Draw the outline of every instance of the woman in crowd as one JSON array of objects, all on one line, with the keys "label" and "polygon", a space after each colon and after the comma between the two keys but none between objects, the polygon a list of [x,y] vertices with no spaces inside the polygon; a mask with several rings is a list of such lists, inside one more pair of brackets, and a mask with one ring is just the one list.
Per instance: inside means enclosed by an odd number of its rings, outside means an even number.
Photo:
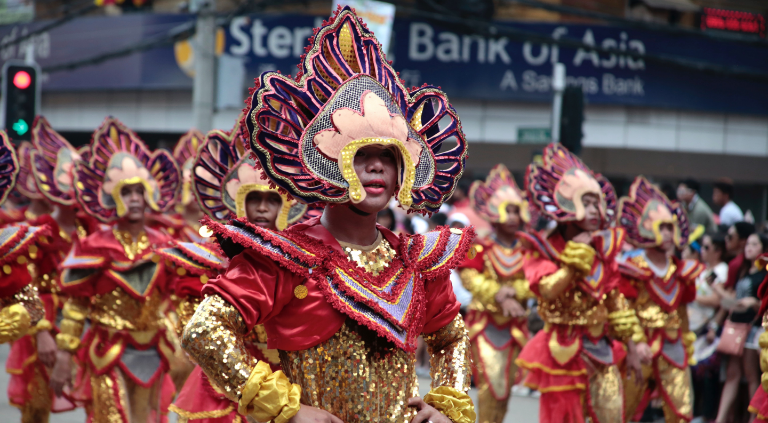
[{"label": "woman in crowd", "polygon": [[758,340],[763,331],[758,314],[760,303],[758,299],[758,289],[766,275],[766,271],[758,268],[755,260],[768,249],[768,239],[759,234],[753,234],[748,237],[744,250],[744,262],[739,271],[734,291],[726,290],[720,285],[712,285],[713,291],[720,297],[722,307],[730,312],[728,319],[734,323],[747,323],[752,325],[746,340],[742,356],[728,356],[726,379],[722,392],[716,423],[726,423],[727,417],[731,415],[731,409],[736,399],[741,379],[745,377],[748,383],[750,397],[756,392],[760,383],[759,350]]}]

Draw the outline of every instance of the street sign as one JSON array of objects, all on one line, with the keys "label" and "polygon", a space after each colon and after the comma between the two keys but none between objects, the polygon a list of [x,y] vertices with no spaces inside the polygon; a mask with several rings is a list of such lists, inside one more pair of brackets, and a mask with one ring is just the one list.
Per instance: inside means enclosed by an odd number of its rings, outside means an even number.
[{"label": "street sign", "polygon": [[521,144],[548,144],[551,140],[551,128],[518,128],[517,138],[517,142]]}]

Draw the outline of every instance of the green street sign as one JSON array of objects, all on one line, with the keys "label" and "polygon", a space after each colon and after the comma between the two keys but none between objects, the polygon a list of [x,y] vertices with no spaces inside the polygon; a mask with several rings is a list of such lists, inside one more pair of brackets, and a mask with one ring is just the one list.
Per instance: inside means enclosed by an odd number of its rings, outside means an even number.
[{"label": "green street sign", "polygon": [[551,132],[550,128],[518,128],[517,137],[517,142],[521,144],[545,144],[551,142]]}]

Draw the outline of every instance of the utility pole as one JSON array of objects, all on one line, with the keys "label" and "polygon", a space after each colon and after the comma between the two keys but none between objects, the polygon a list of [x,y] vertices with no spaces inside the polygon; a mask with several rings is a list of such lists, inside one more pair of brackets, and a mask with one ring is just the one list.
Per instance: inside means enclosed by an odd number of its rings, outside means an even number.
[{"label": "utility pole", "polygon": [[194,0],[191,5],[192,12],[197,12],[196,31],[193,48],[194,54],[194,67],[195,73],[193,89],[193,126],[204,133],[212,129],[215,97],[215,82],[216,59],[215,55],[216,31],[215,0]]},{"label": "utility pole", "polygon": [[560,142],[560,127],[562,111],[562,104],[563,94],[566,84],[566,72],[565,65],[561,63],[555,63],[553,67],[552,88],[554,93],[552,109],[551,130],[551,142]]}]

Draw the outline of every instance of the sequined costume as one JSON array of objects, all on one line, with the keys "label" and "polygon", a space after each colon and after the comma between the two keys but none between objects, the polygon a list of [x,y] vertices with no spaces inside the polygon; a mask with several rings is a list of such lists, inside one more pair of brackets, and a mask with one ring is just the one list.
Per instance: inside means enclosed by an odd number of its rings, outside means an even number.
[{"label": "sequined costume", "polygon": [[[768,330],[760,335],[758,341],[760,348],[760,368],[762,372],[761,379],[761,385],[757,390],[752,398],[748,408],[749,412],[756,415],[756,422],[768,422]],[[760,308],[757,315],[762,317],[762,327],[768,329],[768,283],[763,281],[758,290],[758,296],[761,302]],[[757,259],[756,264],[762,269],[768,268],[768,254],[763,254]]]},{"label": "sequined costume", "polygon": [[[74,231],[70,233],[61,228],[56,220],[48,214],[32,219],[29,224],[35,226],[47,225],[51,234],[30,248],[28,266],[32,274],[32,285],[36,288],[45,308],[45,326],[50,326],[50,332],[54,338],[58,331],[56,322],[65,298],[60,295],[58,287],[59,265],[72,247],[74,239],[82,239],[99,229],[98,221],[83,213],[78,213],[73,209],[76,205],[72,169],[76,160],[82,159],[81,153],[69,144],[61,135],[54,131],[44,117],[38,116],[34,121],[31,131],[33,145],[20,148],[20,154],[28,155],[27,163],[29,167],[20,180],[20,191],[26,196],[33,199],[42,199],[68,211],[62,212],[75,214]],[[6,371],[12,375],[8,388],[9,402],[22,410],[22,422],[47,422],[51,412],[71,411],[76,405],[66,397],[56,397],[49,387],[49,370],[38,358],[37,336],[29,335],[21,338],[13,343],[6,365]]]},{"label": "sequined costume", "polygon": [[[81,363],[75,395],[80,400],[87,401],[89,422],[131,422],[131,414],[143,421],[158,415],[160,386],[179,341],[163,313],[174,279],[164,261],[155,256],[154,251],[168,245],[171,240],[168,236],[147,227],[136,239],[116,225],[99,231],[76,243],[62,264],[61,291],[69,297],[63,308],[63,319],[56,339],[59,349],[75,353]],[[108,118],[94,134],[89,162],[78,162],[75,171],[76,198],[84,210],[105,223],[114,223],[126,215],[127,209],[120,196],[122,185],[140,184],[144,186],[147,205],[157,211],[167,210],[175,196],[179,183],[179,171],[169,154],[162,149],[151,154],[138,137],[114,118]],[[81,339],[86,318],[92,325]]]},{"label": "sequined costume", "polygon": [[646,249],[660,247],[662,240],[660,226],[666,224],[673,225],[673,243],[679,248],[687,244],[689,227],[686,213],[678,203],[670,201],[662,192],[643,177],[639,175],[630,187],[629,195],[620,199],[618,209],[618,223],[626,230],[628,242],[641,250],[632,252],[623,257],[619,268],[623,276],[622,291],[637,315],[653,354],[653,362],[649,365],[644,365],[643,380],[639,383],[631,378],[624,382],[625,414],[627,419],[634,415],[647,390],[652,383],[660,393],[664,403],[665,421],[670,422],[689,422],[692,418],[692,391],[688,366],[691,364],[695,334],[689,331],[686,305],[695,299],[696,292],[695,281],[704,268],[703,264],[692,260],[680,260],[674,257],[669,257],[665,268],[659,268],[651,263],[645,254]]},{"label": "sequined costume", "polygon": [[[330,412],[346,423],[381,421],[409,421],[417,413],[406,402],[418,393],[414,352],[418,335],[424,334],[432,356],[432,391],[423,400],[458,423],[475,421],[474,408],[469,397],[469,343],[449,278],[449,271],[463,260],[473,238],[473,230],[441,230],[418,236],[398,236],[379,226],[377,241],[367,247],[338,243],[317,217],[275,233],[239,219],[223,224],[209,220],[204,224],[215,233],[231,262],[227,271],[202,289],[207,296],[185,329],[182,344],[223,394],[238,404],[238,412],[258,421],[286,422],[304,406],[313,406]],[[436,211],[451,194],[463,168],[467,148],[458,118],[442,92],[430,86],[406,90],[380,50],[380,45],[348,6],[315,31],[296,80],[272,71],[262,74],[251,98],[245,121],[251,149],[272,184],[304,203],[359,203],[367,195],[352,164],[357,149],[369,145],[390,147],[396,151],[399,189],[396,196],[402,207],[418,212]],[[245,347],[243,337],[257,324],[264,324],[270,348],[279,349],[283,371],[272,372],[266,362],[255,360]]]},{"label": "sequined costume", "polygon": [[[18,224],[0,228],[0,343],[4,343],[14,341],[27,333],[45,329],[45,311],[42,303],[30,283],[32,279],[27,267],[30,250],[35,248],[34,243],[49,232],[47,227],[33,227],[26,225]],[[20,170],[20,164],[13,146],[4,131],[0,131],[0,205],[4,202],[13,188]]]},{"label": "sequined costume", "polygon": [[[539,312],[546,326],[527,343],[517,360],[517,365],[529,371],[524,384],[541,392],[540,407],[540,421],[545,423],[580,422],[610,423],[623,421],[622,380],[617,366],[618,358],[613,348],[613,341],[644,341],[644,335],[633,310],[619,290],[620,276],[616,259],[624,238],[624,229],[608,229],[616,202],[614,190],[608,181],[588,168],[577,158],[557,143],[545,147],[542,166],[530,165],[526,174],[527,197],[544,214],[558,222],[558,227],[550,233],[519,234],[527,242],[528,256],[523,267],[526,278],[539,300]],[[603,230],[593,233],[591,244],[584,244],[565,240],[559,226],[584,219],[585,209],[581,199],[585,193],[598,196]]]},{"label": "sequined costume", "polygon": [[[231,219],[245,217],[245,204],[248,194],[255,191],[277,191],[276,187],[271,189],[262,171],[255,168],[254,159],[245,152],[240,120],[231,131],[211,130],[191,167],[194,176],[193,193],[201,199],[200,204],[205,213],[212,218],[222,222]],[[211,385],[200,368],[196,366],[170,409],[177,413],[182,421],[191,421],[196,423],[213,422],[219,423],[244,421],[245,417],[238,413],[235,406],[215,385]],[[226,259],[221,259],[223,264],[215,265],[209,260],[196,259],[193,252],[180,243],[178,250],[195,263],[204,265],[209,270],[204,273],[189,266],[185,267],[187,276],[181,278],[177,285],[177,295],[180,299],[179,312],[179,329],[183,329],[202,300],[202,290],[208,279],[226,269]],[[273,371],[280,370],[280,361],[277,350],[267,348],[267,337],[263,325],[256,325],[244,342],[251,354],[259,360],[268,362]],[[302,219],[308,207],[304,204],[289,200],[286,195],[281,194],[283,203],[277,217],[277,225],[279,230]],[[218,250],[218,244],[196,247]],[[196,280],[189,274],[200,274],[200,279]],[[178,260],[168,256],[173,262]]]},{"label": "sequined costume", "polygon": [[[479,400],[477,407],[480,423],[501,423],[506,413],[512,386],[518,378],[518,371],[514,361],[529,338],[527,316],[514,318],[505,317],[496,301],[495,297],[501,287],[506,286],[515,289],[515,298],[523,307],[533,295],[523,272],[524,251],[517,240],[514,245],[504,245],[492,235],[485,239],[476,241],[469,253],[470,258],[460,266],[460,275],[464,286],[473,296],[466,318],[472,349],[475,377]],[[507,205],[519,206],[521,223],[529,222],[528,204],[506,167],[500,164],[494,167],[485,181],[475,181],[469,191],[470,204],[479,216],[492,223],[505,223],[507,219]]]}]

